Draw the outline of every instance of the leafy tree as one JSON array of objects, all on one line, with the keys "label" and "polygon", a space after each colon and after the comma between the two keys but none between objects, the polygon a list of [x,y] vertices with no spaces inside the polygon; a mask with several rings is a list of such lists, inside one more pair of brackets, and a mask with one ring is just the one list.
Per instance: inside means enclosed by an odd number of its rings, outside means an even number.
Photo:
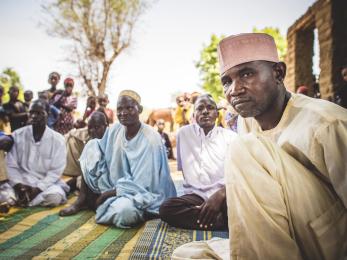
[{"label": "leafy tree", "polygon": [[285,37],[281,35],[281,34],[278,28],[272,27],[266,27],[262,29],[257,29],[255,26],[253,29],[253,32],[260,33],[265,33],[271,35],[274,39],[277,46],[278,53],[280,60],[283,60],[287,52],[287,41]]},{"label": "leafy tree", "polygon": [[42,8],[47,16],[47,20],[44,25],[50,35],[71,41],[70,51],[67,57],[69,62],[77,66],[81,78],[87,87],[90,94],[94,95],[98,93],[102,95],[105,91],[108,77],[112,65],[115,60],[125,49],[129,47],[132,41],[133,30],[141,14],[143,14],[149,3],[144,0],[54,0],[47,3],[43,3]]},{"label": "leafy tree", "polygon": [[220,80],[218,59],[217,48],[219,42],[224,36],[219,37],[214,34],[211,37],[210,42],[206,47],[206,44],[200,53],[200,60],[194,65],[199,69],[202,81],[201,87],[207,92],[211,94],[216,101],[217,101],[224,96],[223,92],[223,88]]},{"label": "leafy tree", "polygon": [[19,99],[23,101],[24,100],[23,93],[23,87],[21,82],[20,77],[16,71],[11,68],[7,68],[3,70],[1,75],[0,76],[0,85],[4,87],[4,94],[2,98],[2,100],[3,104],[9,101],[9,98],[8,91],[11,86],[15,86],[19,87]]}]

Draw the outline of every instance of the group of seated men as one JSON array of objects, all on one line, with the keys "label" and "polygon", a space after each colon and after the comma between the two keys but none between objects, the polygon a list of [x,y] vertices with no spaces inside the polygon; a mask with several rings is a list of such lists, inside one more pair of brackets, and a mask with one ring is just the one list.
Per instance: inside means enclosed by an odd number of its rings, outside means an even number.
[{"label": "group of seated men", "polygon": [[[139,95],[132,91],[122,91],[119,97],[117,111],[120,123],[116,124],[111,128],[106,130],[107,121],[104,113],[94,112],[88,122],[88,130],[79,129],[71,132],[66,136],[66,145],[63,136],[47,127],[47,118],[49,111],[49,105],[43,100],[34,101],[30,109],[31,124],[13,132],[11,137],[5,135],[1,136],[0,149],[8,151],[5,163],[2,155],[2,165],[8,165],[1,172],[8,175],[2,178],[0,197],[2,204],[25,206],[55,206],[66,202],[66,195],[71,187],[60,179],[63,172],[69,175],[77,175],[80,167],[83,176],[80,187],[82,192],[76,203],[69,208],[63,210],[60,215],[69,215],[78,211],[85,202],[96,211],[96,221],[100,223],[113,224],[119,227],[128,227],[136,225],[147,218],[157,215],[162,201],[177,194],[169,172],[167,157],[160,135],[151,127],[140,122],[139,115],[142,110]],[[76,168],[76,160],[83,149],[80,161]],[[94,137],[103,139],[92,140]]]},{"label": "group of seated men", "polygon": [[[3,206],[3,211],[7,207],[12,205],[27,206],[33,206],[37,205],[46,206],[55,206],[66,202],[66,193],[71,189],[68,185],[60,179],[63,172],[67,175],[73,171],[77,174],[78,167],[73,168],[78,160],[77,155],[83,150],[78,145],[78,139],[85,141],[92,138],[101,138],[106,126],[106,119],[104,114],[100,112],[96,112],[92,117],[88,123],[88,129],[81,129],[70,132],[66,137],[66,144],[63,136],[57,132],[47,127],[47,116],[49,112],[49,104],[43,100],[35,100],[30,108],[30,116],[31,125],[26,126],[14,131],[11,136],[3,135],[0,136],[0,156],[1,163],[0,172],[1,180],[0,193],[0,199]],[[4,151],[8,151],[5,161]]]},{"label": "group of seated men", "polygon": [[[117,116],[120,122],[107,129],[104,115],[99,114],[98,123],[94,125],[88,123],[89,137],[85,138],[75,156],[80,161],[76,165],[81,171],[80,195],[75,203],[59,212],[62,216],[74,214],[85,208],[96,210],[96,223],[110,224],[123,228],[131,227],[152,218],[159,217],[173,226],[190,229],[219,230],[229,230],[229,239],[218,239],[189,243],[176,249],[173,254],[172,259],[341,259],[347,255],[347,111],[332,103],[288,92],[283,83],[286,73],[286,65],[278,60],[277,50],[273,39],[270,35],[256,33],[231,36],[221,41],[218,47],[222,82],[227,100],[239,114],[238,125],[238,134],[215,125],[218,112],[215,101],[208,95],[199,96],[194,105],[194,123],[180,128],[177,138],[177,153],[178,169],[184,173],[184,196],[177,197],[174,184],[170,176],[166,152],[160,136],[154,129],[138,120],[142,109],[140,96],[135,91],[125,90],[120,93],[117,104]],[[63,138],[46,127],[48,108],[44,101],[34,101],[30,109],[31,125],[14,132],[11,138],[5,136],[1,137],[0,148],[9,151],[6,156],[8,181],[1,178],[0,195],[7,203],[28,206],[42,205],[51,206],[65,203],[69,186],[61,181],[60,177],[66,166],[66,146]],[[79,136],[75,132],[70,138]]]}]

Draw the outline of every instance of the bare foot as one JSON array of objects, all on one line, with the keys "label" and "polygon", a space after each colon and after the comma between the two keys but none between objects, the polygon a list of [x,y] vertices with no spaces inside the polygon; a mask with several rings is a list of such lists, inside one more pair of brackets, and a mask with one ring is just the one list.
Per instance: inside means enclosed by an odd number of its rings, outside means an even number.
[{"label": "bare foot", "polygon": [[74,203],[74,204],[61,210],[60,209],[59,215],[62,216],[68,216],[73,215],[77,213],[82,210],[86,209],[88,207],[83,203]]},{"label": "bare foot", "polygon": [[3,213],[4,214],[9,212],[11,206],[6,202],[4,202],[0,204],[0,213]]}]

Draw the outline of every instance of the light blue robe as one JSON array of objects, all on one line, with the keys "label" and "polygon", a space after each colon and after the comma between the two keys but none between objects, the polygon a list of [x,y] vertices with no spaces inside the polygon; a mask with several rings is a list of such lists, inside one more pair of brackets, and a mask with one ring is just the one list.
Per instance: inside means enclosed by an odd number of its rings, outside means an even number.
[{"label": "light blue robe", "polygon": [[115,226],[124,228],[133,226],[144,220],[144,211],[158,215],[159,208],[163,201],[170,197],[176,196],[176,190],[170,175],[165,148],[158,133],[148,125],[142,124],[139,131],[135,137],[128,141],[125,136],[125,127],[118,123],[107,129],[102,139],[94,139],[88,142],[84,149],[80,158],[80,162],[81,168],[85,182],[93,192],[99,194],[107,191],[116,189],[117,196],[109,198],[96,209],[96,222],[104,224],[114,224]]}]

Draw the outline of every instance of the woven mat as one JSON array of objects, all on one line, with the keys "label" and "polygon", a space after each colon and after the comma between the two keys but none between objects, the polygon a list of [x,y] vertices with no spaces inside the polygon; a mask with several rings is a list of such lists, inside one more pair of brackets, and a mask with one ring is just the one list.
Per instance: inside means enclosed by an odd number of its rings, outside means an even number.
[{"label": "woven mat", "polygon": [[[210,239],[214,237],[228,238],[228,232],[216,232],[178,229],[170,226],[158,219],[150,221],[138,228],[130,229],[119,229],[111,226],[99,225],[95,223],[95,213],[88,211],[83,211],[75,215],[67,217],[59,217],[58,212],[67,205],[48,209],[40,207],[21,209],[12,207],[9,214],[0,215],[0,259],[90,259],[115,259],[119,260],[128,259],[169,259],[174,249],[187,242]],[[182,183],[183,179],[181,173],[175,170],[177,166],[175,161],[169,161],[170,168],[179,196],[183,193]],[[71,205],[77,196],[71,196],[68,202]]]},{"label": "woven mat", "polygon": [[166,223],[156,219],[147,222],[131,254],[130,259],[169,259],[173,251],[178,247],[186,243],[193,241],[207,240],[215,237],[228,238],[228,232],[212,231],[206,231],[190,230],[175,228],[168,225]]},{"label": "woven mat", "polygon": [[[85,259],[89,258],[96,259],[114,259],[119,255],[123,248],[138,232],[139,228],[127,229],[119,229],[111,226],[99,225],[95,223],[95,213],[91,211],[83,211],[75,215],[67,217],[61,217],[57,214],[63,206],[49,209],[45,208],[20,209],[15,211],[11,214],[0,219],[0,259]],[[69,201],[71,203],[75,197]]]},{"label": "woven mat", "polygon": [[[214,237],[228,238],[228,232],[219,232],[188,230],[171,227],[158,219],[149,221],[141,227],[130,229],[120,229],[110,226],[100,225],[95,223],[95,214],[91,211],[83,211],[75,215],[67,217],[60,217],[58,214],[59,210],[66,206],[62,206],[49,209],[40,207],[21,209],[14,209],[9,215],[0,218],[0,259],[97,259],[169,259],[174,249],[187,242],[210,239]],[[75,197],[68,201],[72,203]]]}]

